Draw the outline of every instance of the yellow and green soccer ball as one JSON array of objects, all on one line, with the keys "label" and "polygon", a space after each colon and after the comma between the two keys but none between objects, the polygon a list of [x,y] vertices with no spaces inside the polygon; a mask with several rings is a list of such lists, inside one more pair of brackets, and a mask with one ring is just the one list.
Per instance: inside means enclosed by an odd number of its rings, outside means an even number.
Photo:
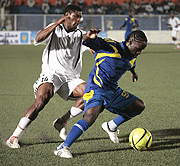
[{"label": "yellow and green soccer ball", "polygon": [[130,145],[136,150],[140,150],[141,151],[149,149],[152,143],[152,136],[151,134],[147,129],[143,128],[137,128],[135,129],[130,133],[129,138]]}]

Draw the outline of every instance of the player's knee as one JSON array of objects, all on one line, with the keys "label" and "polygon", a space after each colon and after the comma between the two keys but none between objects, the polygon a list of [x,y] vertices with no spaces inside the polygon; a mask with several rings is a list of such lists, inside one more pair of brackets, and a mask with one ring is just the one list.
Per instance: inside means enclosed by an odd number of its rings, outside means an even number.
[{"label": "player's knee", "polygon": [[138,102],[139,110],[140,114],[145,108],[146,107],[144,102],[140,99],[139,100],[139,104]]},{"label": "player's knee", "polygon": [[98,111],[90,110],[91,109],[87,110],[85,114],[83,119],[88,123],[89,127],[94,123],[97,118],[99,114],[99,112]]},{"label": "player's knee", "polygon": [[139,99],[135,102],[138,102],[136,104],[135,111],[137,115],[141,114],[142,112],[145,108],[145,103],[140,99]]},{"label": "player's knee", "polygon": [[126,115],[129,117],[134,117],[141,114],[142,112],[145,108],[145,104],[141,99],[137,99],[131,106],[130,109],[127,110]]}]

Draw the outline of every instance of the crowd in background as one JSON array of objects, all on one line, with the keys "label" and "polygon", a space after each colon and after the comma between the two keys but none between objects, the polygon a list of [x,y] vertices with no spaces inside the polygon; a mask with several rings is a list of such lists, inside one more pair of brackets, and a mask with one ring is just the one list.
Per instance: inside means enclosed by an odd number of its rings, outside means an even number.
[{"label": "crowd in background", "polygon": [[64,7],[69,4],[75,4],[81,7],[83,11],[84,14],[118,14],[116,15],[123,14],[128,14],[129,9],[133,10],[135,15],[146,15],[165,14],[169,14],[172,10],[178,12],[176,13],[180,13],[180,0],[129,0],[119,1],[107,0],[109,1],[92,0],[90,5],[86,2],[90,2],[89,1],[81,0],[1,0],[1,9],[3,5],[5,9],[5,13],[12,14],[62,14],[64,10]]}]

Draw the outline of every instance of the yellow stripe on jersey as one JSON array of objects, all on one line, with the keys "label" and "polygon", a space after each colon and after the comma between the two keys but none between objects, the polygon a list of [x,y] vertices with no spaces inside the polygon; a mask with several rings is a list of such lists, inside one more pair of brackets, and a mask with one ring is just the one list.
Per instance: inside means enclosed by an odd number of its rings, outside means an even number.
[{"label": "yellow stripe on jersey", "polygon": [[88,93],[85,93],[83,96],[83,98],[86,102],[87,104],[90,98],[91,99],[92,98],[94,94],[94,90],[92,90]]},{"label": "yellow stripe on jersey", "polygon": [[135,57],[134,59],[133,59],[130,61],[128,62],[131,64],[131,68],[132,68],[136,59]]},{"label": "yellow stripe on jersey", "polygon": [[[118,52],[118,49],[114,46],[111,44],[109,45],[113,48],[114,52],[115,53],[98,53],[95,60],[96,60],[103,57],[107,56],[108,57],[112,57],[121,58],[121,56]],[[116,42],[110,39],[105,39],[106,42],[116,43]]]},{"label": "yellow stripe on jersey", "polygon": [[[136,19],[135,18],[131,18],[131,19],[133,23],[133,25],[136,25],[135,21]],[[132,28],[132,30],[135,30],[135,28]]]},{"label": "yellow stripe on jersey", "polygon": [[105,59],[102,59],[100,62],[96,63],[97,68],[96,73],[97,78],[98,77],[101,82],[101,83],[97,80],[95,76],[94,77],[93,79],[96,84],[100,87],[103,87],[101,86],[102,80],[99,76],[98,74],[99,70],[99,69],[98,65],[102,63]]},{"label": "yellow stripe on jersey", "polygon": [[118,53],[113,53],[109,54],[105,53],[98,53],[95,60],[97,60],[98,59],[106,56],[107,57],[114,57],[121,58],[121,55]]}]

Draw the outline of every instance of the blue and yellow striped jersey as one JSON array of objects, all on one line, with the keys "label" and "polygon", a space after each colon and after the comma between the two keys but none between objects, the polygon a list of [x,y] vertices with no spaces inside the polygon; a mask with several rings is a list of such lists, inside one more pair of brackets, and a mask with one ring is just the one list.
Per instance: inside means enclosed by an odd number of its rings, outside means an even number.
[{"label": "blue and yellow striped jersey", "polygon": [[132,57],[128,49],[125,45],[125,42],[120,43],[116,41],[109,39],[105,39],[98,37],[94,38],[96,39],[89,39],[83,42],[83,44],[89,47],[95,51],[94,55],[95,63],[95,64],[89,75],[87,82],[86,89],[85,87],[85,92],[88,92],[93,89],[98,89],[100,88],[110,90],[117,89],[118,87],[118,81],[126,71],[136,66],[136,58]]}]

